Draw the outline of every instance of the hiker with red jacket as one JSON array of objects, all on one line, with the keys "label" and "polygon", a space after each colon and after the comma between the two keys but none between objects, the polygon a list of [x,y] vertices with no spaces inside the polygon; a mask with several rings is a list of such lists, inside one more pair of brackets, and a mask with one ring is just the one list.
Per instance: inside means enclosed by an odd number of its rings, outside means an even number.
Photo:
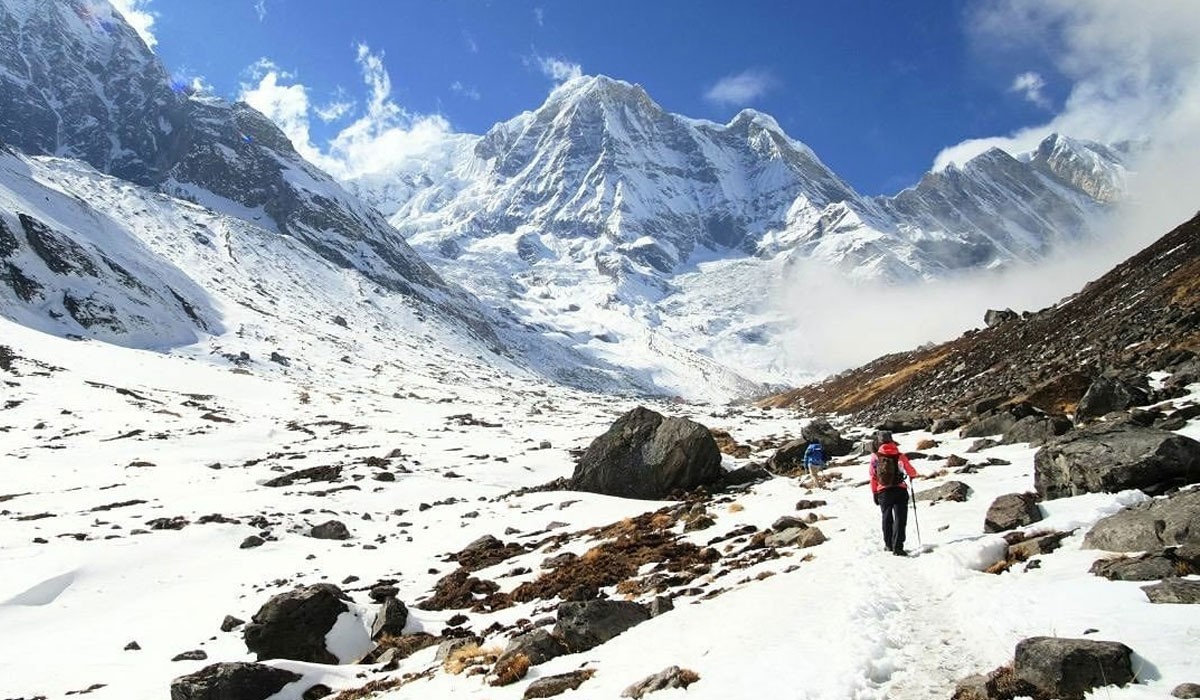
[{"label": "hiker with red jacket", "polygon": [[886,549],[897,556],[904,556],[908,553],[904,549],[909,495],[904,473],[911,479],[919,476],[905,454],[901,452],[889,433],[883,433],[878,447],[870,459],[870,483],[875,503],[881,507],[883,536]]}]

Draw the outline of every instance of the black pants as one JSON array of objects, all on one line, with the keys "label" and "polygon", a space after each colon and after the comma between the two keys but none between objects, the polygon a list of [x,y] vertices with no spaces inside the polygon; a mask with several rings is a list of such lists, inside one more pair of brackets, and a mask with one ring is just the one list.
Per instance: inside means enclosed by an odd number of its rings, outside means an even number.
[{"label": "black pants", "polygon": [[895,551],[903,550],[906,537],[906,528],[909,497],[907,488],[890,488],[879,492],[878,497],[882,518],[882,528],[885,546],[888,550]]}]

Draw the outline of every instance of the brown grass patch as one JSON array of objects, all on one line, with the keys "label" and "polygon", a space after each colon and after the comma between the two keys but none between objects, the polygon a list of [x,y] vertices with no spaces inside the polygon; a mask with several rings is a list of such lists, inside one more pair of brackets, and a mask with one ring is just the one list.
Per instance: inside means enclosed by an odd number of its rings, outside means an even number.
[{"label": "brown grass patch", "polygon": [[734,513],[741,512],[745,510],[744,506],[739,503],[735,502],[728,505],[728,513]]},{"label": "brown grass patch", "polygon": [[872,403],[885,393],[904,386],[917,375],[938,365],[950,354],[948,349],[940,353],[904,365],[894,372],[868,381],[857,387],[849,387],[839,398],[828,402],[832,411],[854,411]]},{"label": "brown grass patch", "polygon": [[502,651],[498,646],[484,647],[472,643],[456,649],[446,658],[443,664],[444,670],[455,675],[459,675],[469,668],[484,665],[493,665]]},{"label": "brown grass patch", "polygon": [[520,652],[506,658],[493,669],[493,677],[488,681],[490,685],[495,687],[506,686],[521,680],[526,676],[531,665],[528,657]]},{"label": "brown grass patch", "polygon": [[[624,520],[614,525],[594,531],[601,537],[610,539],[593,547],[576,559],[541,575],[538,579],[520,585],[509,594],[512,601],[523,602],[561,598],[593,597],[600,588],[615,586],[622,595],[636,595],[648,591],[661,592],[667,588],[685,583],[709,571],[713,562],[721,557],[716,551],[683,541],[669,529],[678,520],[665,509]],[[656,565],[643,581],[631,581],[645,564]]]}]

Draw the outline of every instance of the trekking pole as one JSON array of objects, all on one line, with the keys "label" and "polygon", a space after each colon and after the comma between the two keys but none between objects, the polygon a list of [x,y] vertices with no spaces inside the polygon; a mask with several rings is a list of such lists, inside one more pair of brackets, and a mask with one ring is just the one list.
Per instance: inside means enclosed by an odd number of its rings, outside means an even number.
[{"label": "trekking pole", "polygon": [[909,481],[911,488],[910,487],[913,513],[914,524],[917,536],[919,549],[923,550],[923,545],[920,532],[919,519],[917,513],[915,486],[912,486],[912,480],[910,477]]}]

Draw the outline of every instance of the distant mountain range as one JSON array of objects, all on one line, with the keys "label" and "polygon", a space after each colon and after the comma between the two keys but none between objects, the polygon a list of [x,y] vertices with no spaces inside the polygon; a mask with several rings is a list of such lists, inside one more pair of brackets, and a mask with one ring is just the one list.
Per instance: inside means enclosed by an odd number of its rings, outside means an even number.
[{"label": "distant mountain range", "polygon": [[[497,125],[483,136],[455,135],[438,154],[403,169],[340,183],[302,159],[279,129],[258,112],[173,85],[165,68],[117,13],[93,1],[0,0],[0,140],[24,153],[83,161],[99,172],[25,160],[18,151],[4,157],[6,190],[1,243],[0,313],[47,330],[158,348],[222,329],[213,280],[178,255],[168,270],[146,260],[163,256],[162,246],[212,246],[202,231],[144,249],[124,247],[88,228],[87,217],[113,217],[114,205],[88,213],[88,202],[44,205],[57,197],[76,198],[100,172],[142,187],[156,210],[199,205],[222,216],[222,231],[251,227],[299,244],[309,258],[360,277],[371,294],[400,296],[492,351],[541,373],[588,386],[720,396],[755,392],[761,382],[791,381],[804,370],[787,366],[777,349],[787,321],[768,303],[777,283],[797,261],[814,261],[851,278],[902,283],[1034,260],[1091,236],[1096,220],[1124,193],[1127,150],[1054,135],[1032,153],[1012,155],[996,150],[936,174],[893,197],[863,197],[764,114],[746,110],[724,125],[668,114],[640,87],[602,76],[573,79],[554,90],[543,106]],[[105,282],[79,286],[81,269]],[[55,178],[73,183],[42,194]],[[51,259],[76,261],[58,270]],[[37,208],[26,197],[46,197]]]}]

